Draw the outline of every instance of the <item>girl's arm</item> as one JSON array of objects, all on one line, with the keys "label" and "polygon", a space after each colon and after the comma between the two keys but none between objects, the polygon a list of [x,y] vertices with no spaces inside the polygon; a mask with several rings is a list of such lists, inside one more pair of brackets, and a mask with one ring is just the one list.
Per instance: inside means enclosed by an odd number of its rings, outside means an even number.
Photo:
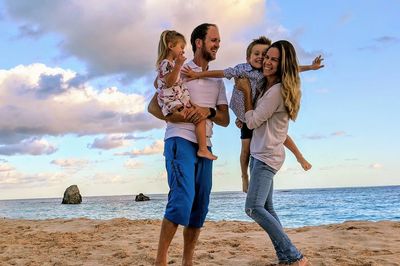
[{"label": "girl's arm", "polygon": [[299,70],[300,72],[312,70],[317,70],[324,67],[324,65],[322,65],[322,61],[324,60],[321,55],[319,55],[313,60],[311,65],[299,66]]},{"label": "girl's arm", "polygon": [[184,62],[186,59],[187,58],[182,55],[179,55],[175,61],[175,64],[171,72],[170,72],[165,75],[165,79],[167,88],[171,87],[176,83],[177,79],[182,67]]}]

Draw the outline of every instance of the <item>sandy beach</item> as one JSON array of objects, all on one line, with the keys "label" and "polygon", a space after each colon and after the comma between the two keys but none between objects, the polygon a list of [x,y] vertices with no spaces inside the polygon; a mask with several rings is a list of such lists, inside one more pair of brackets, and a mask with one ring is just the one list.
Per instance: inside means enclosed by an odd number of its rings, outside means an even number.
[{"label": "sandy beach", "polygon": [[[104,221],[100,220],[80,219],[63,220],[59,219],[43,221],[0,219],[0,265],[152,265],[155,257],[160,226],[160,221],[148,220],[135,221],[122,218]],[[383,221],[379,222],[373,222],[351,221],[340,224],[311,227],[305,227],[287,230],[289,236],[314,265],[400,265],[400,222]],[[275,265],[276,261],[272,245],[256,224],[245,222],[206,222],[199,240],[195,255],[195,265],[250,265],[254,266]],[[182,229],[180,228],[175,237],[170,248],[169,265],[180,265],[182,245]]]}]

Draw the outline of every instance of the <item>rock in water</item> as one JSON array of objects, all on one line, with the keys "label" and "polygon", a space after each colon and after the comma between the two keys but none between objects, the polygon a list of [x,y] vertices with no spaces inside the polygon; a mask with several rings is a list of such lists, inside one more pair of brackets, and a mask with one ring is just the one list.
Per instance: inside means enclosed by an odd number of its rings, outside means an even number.
[{"label": "rock in water", "polygon": [[79,204],[82,202],[82,198],[81,196],[78,188],[77,185],[72,185],[65,190],[63,199],[62,204]]},{"label": "rock in water", "polygon": [[141,193],[135,197],[135,201],[146,201],[150,200],[150,197],[144,195],[144,194]]}]

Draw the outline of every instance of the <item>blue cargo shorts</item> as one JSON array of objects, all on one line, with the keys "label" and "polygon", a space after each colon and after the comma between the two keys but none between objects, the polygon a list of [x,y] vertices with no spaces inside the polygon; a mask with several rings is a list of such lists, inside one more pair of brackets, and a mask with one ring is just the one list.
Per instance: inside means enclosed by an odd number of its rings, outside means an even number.
[{"label": "blue cargo shorts", "polygon": [[191,227],[199,228],[203,226],[208,210],[210,195],[212,184],[212,160],[197,156],[198,145],[180,137],[172,137],[165,140],[164,151],[165,160],[168,179],[168,183],[170,190],[168,196],[168,201],[164,217],[173,223]]}]

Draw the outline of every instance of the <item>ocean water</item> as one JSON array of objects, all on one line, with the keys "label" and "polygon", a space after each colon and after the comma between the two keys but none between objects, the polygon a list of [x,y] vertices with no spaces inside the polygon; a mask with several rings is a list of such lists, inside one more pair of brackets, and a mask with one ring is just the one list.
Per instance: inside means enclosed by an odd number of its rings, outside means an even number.
[{"label": "ocean water", "polygon": [[[274,206],[284,226],[289,228],[327,224],[339,223],[350,220],[363,220],[372,221],[385,220],[400,221],[400,186],[382,187],[344,188],[322,189],[278,190],[274,191]],[[124,217],[130,219],[162,219],[168,195],[155,194],[150,196],[152,200],[144,202],[135,202],[133,196],[84,197],[81,205],[61,205],[62,198],[11,200],[0,200],[0,218],[25,219],[45,219],[62,218],[66,219],[82,217],[94,219],[110,219]],[[244,212],[244,205],[246,194],[239,192],[212,192],[207,220],[218,221],[224,220],[251,221]]]}]

